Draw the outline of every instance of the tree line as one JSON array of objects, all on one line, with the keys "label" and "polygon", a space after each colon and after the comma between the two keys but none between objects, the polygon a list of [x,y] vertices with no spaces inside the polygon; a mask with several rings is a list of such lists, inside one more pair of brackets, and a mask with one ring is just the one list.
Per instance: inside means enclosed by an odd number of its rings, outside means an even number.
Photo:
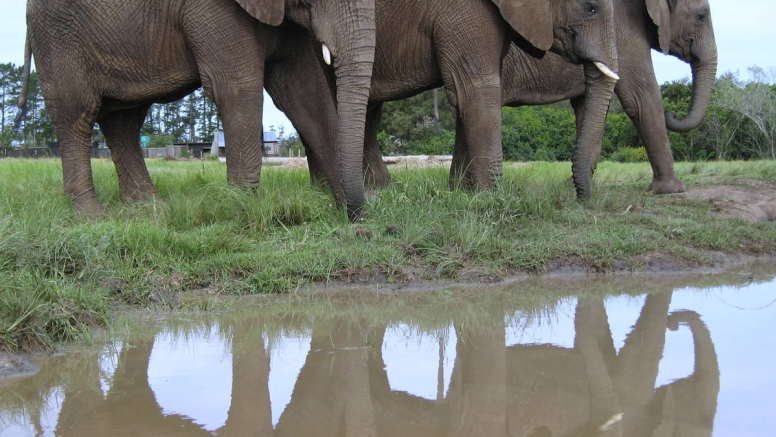
[{"label": "tree line", "polygon": [[[755,66],[748,69],[750,79],[742,80],[738,72],[726,72],[716,79],[711,103],[700,127],[688,133],[669,132],[669,138],[675,159],[687,161],[708,160],[776,159],[776,69],[768,71]],[[566,101],[555,104],[502,109],[502,138],[504,159],[515,161],[539,160],[543,161],[568,160],[572,157],[576,136],[574,112]],[[405,100],[386,103],[383,107],[383,116],[379,128],[378,141],[384,154],[448,154],[452,152],[455,132],[454,117],[444,96],[444,92],[440,92],[439,117],[434,116],[434,97],[430,91]],[[636,129],[615,95],[610,106],[602,149],[602,158],[618,161],[646,161],[647,155]],[[686,115],[691,102],[692,84],[688,78],[664,83],[661,87],[665,110],[676,112],[680,118]]]},{"label": "tree line", "polygon": [[[750,67],[748,80],[741,79],[738,72],[727,72],[717,78],[708,112],[699,128],[687,133],[668,133],[675,159],[690,161],[701,160],[776,159],[776,70],[767,71],[758,67]],[[452,154],[455,131],[454,117],[443,92],[428,91],[408,99],[384,104],[378,139],[383,154]],[[552,105],[502,108],[503,151],[505,160],[519,161],[542,160],[571,160],[576,137],[574,113],[567,102]],[[16,104],[22,85],[22,67],[9,63],[0,65],[0,149],[11,147],[44,147],[57,139],[44,103],[35,71],[31,75],[27,111],[22,119],[18,130],[14,130],[14,119],[18,112]],[[146,146],[155,147],[181,142],[211,142],[215,131],[222,127],[216,107],[200,88],[185,98],[171,103],[152,105],[140,134],[150,139]],[[634,126],[615,97],[610,107],[602,150],[603,158],[619,161],[646,161],[646,153]],[[687,112],[691,99],[692,83],[687,79],[663,83],[661,87],[665,108],[682,116]],[[299,153],[301,144],[296,134],[285,136],[283,126],[278,126],[277,132],[284,149]],[[102,142],[101,132],[96,128],[93,141]]]}]

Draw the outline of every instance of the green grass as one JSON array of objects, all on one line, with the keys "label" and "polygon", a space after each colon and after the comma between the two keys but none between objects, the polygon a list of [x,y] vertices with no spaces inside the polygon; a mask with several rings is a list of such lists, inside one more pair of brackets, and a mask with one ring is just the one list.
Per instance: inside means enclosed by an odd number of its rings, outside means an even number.
[{"label": "green grass", "polygon": [[[593,198],[586,205],[577,202],[567,180],[571,169],[568,163],[537,163],[517,168],[506,166],[504,179],[495,190],[473,193],[447,190],[447,169],[394,170],[395,184],[379,192],[362,224],[350,225],[329,194],[310,186],[307,170],[264,168],[260,189],[248,193],[225,184],[225,164],[211,161],[148,161],[149,170],[164,201],[138,205],[120,203],[115,172],[109,160],[92,161],[99,198],[109,209],[109,215],[93,222],[77,216],[63,191],[60,161],[0,159],[0,348],[10,350],[51,346],[56,341],[88,338],[88,327],[106,324],[118,304],[191,307],[197,309],[219,308],[212,296],[286,292],[313,282],[346,280],[382,280],[393,282],[501,277],[520,272],[541,273],[558,261],[570,260],[592,271],[610,271],[617,262],[660,255],[691,263],[705,262],[708,251],[776,256],[776,225],[716,218],[708,202],[692,201],[680,196],[655,196],[644,192],[652,177],[648,164],[601,163],[596,177]],[[776,183],[776,161],[676,164],[679,177],[691,187],[722,183],[745,185],[753,180]],[[185,296],[204,294],[206,299],[188,304]]]}]

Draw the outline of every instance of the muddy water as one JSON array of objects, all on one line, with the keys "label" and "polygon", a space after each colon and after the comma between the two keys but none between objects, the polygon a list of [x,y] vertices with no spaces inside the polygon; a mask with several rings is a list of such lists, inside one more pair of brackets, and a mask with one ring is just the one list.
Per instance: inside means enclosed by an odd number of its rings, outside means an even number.
[{"label": "muddy water", "polygon": [[261,298],[234,304],[233,310],[212,314],[182,313],[162,317],[157,313],[131,314],[107,343],[45,359],[37,376],[0,385],[0,435],[5,436],[378,436],[763,436],[776,434],[776,335],[776,281],[772,276],[742,272],[734,274],[660,278],[540,279],[492,288],[453,288],[422,292],[357,291]]}]

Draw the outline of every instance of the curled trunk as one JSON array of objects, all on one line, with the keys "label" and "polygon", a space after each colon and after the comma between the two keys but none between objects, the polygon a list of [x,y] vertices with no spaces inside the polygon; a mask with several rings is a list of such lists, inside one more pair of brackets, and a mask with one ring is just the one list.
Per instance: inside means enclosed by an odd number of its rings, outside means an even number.
[{"label": "curled trunk", "polygon": [[692,97],[690,108],[687,115],[684,119],[679,120],[673,112],[665,113],[666,126],[669,130],[677,132],[687,132],[699,126],[708,108],[710,101],[717,68],[717,49],[712,26],[710,22],[705,31],[692,43],[689,56],[682,58],[691,62],[693,80]]},{"label": "curled trunk", "polygon": [[687,132],[696,128],[699,126],[708,108],[710,101],[716,73],[717,64],[716,51],[715,56],[711,59],[707,61],[697,61],[692,64],[693,85],[692,92],[692,98],[690,108],[686,117],[680,120],[673,111],[665,114],[666,127],[670,130],[676,132]]}]

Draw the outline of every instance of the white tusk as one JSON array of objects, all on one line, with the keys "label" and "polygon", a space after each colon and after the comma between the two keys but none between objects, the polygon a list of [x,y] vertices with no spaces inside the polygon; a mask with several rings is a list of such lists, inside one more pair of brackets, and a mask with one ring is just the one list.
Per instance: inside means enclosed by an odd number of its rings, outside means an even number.
[{"label": "white tusk", "polygon": [[620,80],[619,76],[610,69],[604,63],[600,62],[593,62],[596,67],[606,76],[615,80]]},{"label": "white tusk", "polygon": [[623,419],[623,413],[619,413],[614,415],[609,419],[609,420],[599,427],[599,430],[603,432],[607,431],[610,428],[616,423]]},{"label": "white tusk", "polygon": [[323,59],[326,64],[327,65],[331,65],[331,53],[328,47],[324,44],[322,46]]}]

